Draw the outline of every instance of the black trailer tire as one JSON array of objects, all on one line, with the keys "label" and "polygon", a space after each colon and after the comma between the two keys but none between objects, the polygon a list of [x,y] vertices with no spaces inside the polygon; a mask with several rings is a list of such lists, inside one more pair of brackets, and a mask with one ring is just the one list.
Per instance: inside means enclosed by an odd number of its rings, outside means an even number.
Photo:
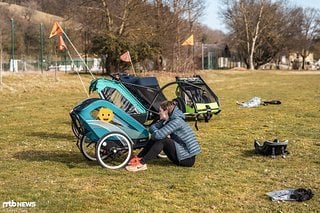
[{"label": "black trailer tire", "polygon": [[96,142],[93,142],[88,139],[85,135],[83,135],[80,140],[80,150],[83,155],[87,160],[92,161],[96,161],[95,149],[96,147]]},{"label": "black trailer tire", "polygon": [[114,170],[119,169],[127,165],[131,157],[133,148],[132,143],[129,137],[123,133],[119,132],[110,132],[103,136],[98,142],[96,148],[96,157],[98,162],[102,167]]}]

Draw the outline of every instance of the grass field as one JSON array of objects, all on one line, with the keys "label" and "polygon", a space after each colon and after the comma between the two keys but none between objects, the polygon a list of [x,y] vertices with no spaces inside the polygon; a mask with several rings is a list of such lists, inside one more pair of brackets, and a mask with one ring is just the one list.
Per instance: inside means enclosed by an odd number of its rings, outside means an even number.
[{"label": "grass field", "polygon": [[[104,169],[94,162],[86,161],[75,144],[76,140],[71,131],[70,125],[69,110],[86,97],[77,75],[60,73],[56,82],[54,75],[49,73],[39,74],[5,74],[0,92],[0,204],[10,201],[21,202],[36,202],[36,208],[4,208],[0,205],[0,212],[159,212],[320,212],[320,72],[256,71],[211,71],[200,73],[221,100],[222,112],[208,123],[200,122],[196,134],[202,148],[194,168],[181,168],[173,165],[165,159],[158,159],[148,164],[148,170],[138,173],[129,173],[123,169],[115,171]],[[274,159],[268,157],[255,155],[253,151],[253,139],[272,140],[276,138],[282,140],[289,139],[288,151],[291,153],[284,159],[279,156]],[[315,195],[311,200],[304,202],[271,202],[265,194],[270,191],[300,187],[312,189]],[[281,100],[281,105],[261,106],[257,108],[239,108],[235,101],[245,101],[255,96],[270,100],[274,99]],[[157,75],[161,85],[174,80],[174,75]],[[90,76],[83,76],[86,86],[90,81]],[[194,128],[194,123],[189,123]]]}]

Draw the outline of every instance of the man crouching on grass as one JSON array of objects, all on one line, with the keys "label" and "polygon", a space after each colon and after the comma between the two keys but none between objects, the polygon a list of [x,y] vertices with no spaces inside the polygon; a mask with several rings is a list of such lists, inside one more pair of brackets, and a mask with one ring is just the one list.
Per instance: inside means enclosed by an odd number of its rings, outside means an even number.
[{"label": "man crouching on grass", "polygon": [[194,133],[190,126],[185,122],[185,115],[178,108],[173,101],[165,101],[160,105],[160,109],[159,113],[160,117],[159,121],[151,126],[149,130],[151,134],[151,139],[146,145],[140,153],[132,158],[126,167],[126,170],[133,172],[145,170],[147,169],[147,162],[157,157],[159,153],[163,150],[166,155],[167,155],[168,159],[178,166],[191,167],[195,164],[195,156],[200,153],[200,147],[197,141]]}]

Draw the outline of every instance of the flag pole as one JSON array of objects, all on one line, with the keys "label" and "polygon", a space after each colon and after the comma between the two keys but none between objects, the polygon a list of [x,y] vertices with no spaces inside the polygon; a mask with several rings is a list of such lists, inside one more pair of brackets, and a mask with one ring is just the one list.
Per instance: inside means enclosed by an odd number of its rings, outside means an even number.
[{"label": "flag pole", "polygon": [[[89,70],[89,72],[94,80],[95,78],[90,70],[82,57],[68,36],[62,28],[58,22],[55,22],[54,28],[55,27],[59,29],[67,39],[77,54],[80,58],[80,59],[84,64],[87,70]],[[50,38],[56,35],[57,33],[55,32],[54,34],[54,30],[57,31],[57,30],[58,29],[53,28],[53,30],[52,30],[49,38]]]},{"label": "flag pole", "polygon": [[[194,52],[194,36],[192,33],[191,36],[188,37],[181,45],[181,46],[192,46],[192,69],[194,76],[195,74],[195,67]],[[188,61],[190,58],[190,47],[189,47],[188,52]]]},{"label": "flag pole", "polygon": [[194,52],[195,48],[194,46],[195,46],[194,44],[192,50],[193,54],[192,52],[193,56],[192,54],[193,66],[193,74],[195,75],[196,74],[195,71],[195,65],[194,54],[195,50]]},{"label": "flag pole", "polygon": [[136,77],[136,73],[132,62],[131,60],[131,64],[133,71],[133,72]]},{"label": "flag pole", "polygon": [[[50,38],[54,36],[62,33],[67,39],[80,58],[81,60],[89,71],[93,79],[95,79],[95,78],[92,73],[89,69],[87,65],[83,59],[80,54],[75,47],[68,36],[64,31],[61,26],[60,26],[58,22],[55,22],[54,26],[50,34],[49,38]],[[62,38],[63,37],[60,37],[59,46],[59,50],[61,47],[66,49],[69,56],[73,64],[73,60],[69,51],[69,50],[66,46]],[[84,89],[88,97],[89,97],[89,93],[88,93],[80,75],[78,71],[76,70],[77,73]]]},{"label": "flag pole", "polygon": [[[87,90],[81,77],[79,72],[76,70],[76,72],[78,76],[85,91],[87,95],[88,98],[89,96],[89,94]],[[74,63],[73,59],[68,49],[66,48],[68,55],[69,56],[72,63],[73,65]]]},{"label": "flag pole", "polygon": [[2,29],[0,32],[0,87],[2,90],[2,84],[3,86],[2,79],[2,66],[3,68],[2,61]]},{"label": "flag pole", "polygon": [[86,68],[89,72],[94,80],[95,79],[96,79],[93,75],[91,71],[90,70],[82,57],[73,44],[70,39],[64,31],[62,28],[62,31],[65,36],[75,51],[80,58],[82,62],[83,62],[86,67]]},{"label": "flag pole", "polygon": [[130,62],[132,70],[133,70],[133,73],[136,77],[136,73],[132,62],[131,56],[129,51],[126,51],[125,53],[120,56],[120,60],[128,63],[129,62]]},{"label": "flag pole", "polygon": [[128,51],[130,59],[131,66],[133,70],[134,75],[136,76],[136,74],[132,61],[131,56],[129,51]]}]

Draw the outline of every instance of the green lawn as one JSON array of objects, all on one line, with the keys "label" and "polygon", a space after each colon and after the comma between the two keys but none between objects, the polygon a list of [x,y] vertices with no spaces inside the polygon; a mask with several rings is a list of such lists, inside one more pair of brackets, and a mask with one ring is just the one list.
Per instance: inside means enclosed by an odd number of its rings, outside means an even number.
[{"label": "green lawn", "polygon": [[[0,205],[7,201],[26,202],[36,202],[36,208],[0,208],[0,212],[138,212],[307,212],[318,212],[320,207],[320,72],[254,71],[212,71],[200,73],[221,100],[222,112],[208,123],[200,122],[196,134],[202,148],[194,168],[181,168],[173,165],[165,159],[158,159],[148,164],[148,170],[138,173],[129,173],[123,169],[115,171],[104,169],[95,163],[86,161],[75,144],[76,140],[71,131],[69,113],[70,109],[86,97],[85,93],[77,76],[69,74],[59,73],[56,82],[54,74],[4,74],[3,79],[4,84],[0,90]],[[291,153],[284,159],[278,156],[274,159],[268,157],[255,155],[253,151],[253,139],[266,140],[276,139],[289,139],[288,151]],[[276,190],[300,187],[311,188],[315,194],[313,198],[306,202],[271,202],[264,193]],[[257,108],[239,108],[235,101],[245,101],[255,96],[270,100],[275,99],[281,100],[281,105],[261,106]],[[161,85],[174,80],[174,75],[158,75]],[[85,84],[89,86],[90,76],[83,76]],[[193,128],[195,122],[190,122]]]}]

